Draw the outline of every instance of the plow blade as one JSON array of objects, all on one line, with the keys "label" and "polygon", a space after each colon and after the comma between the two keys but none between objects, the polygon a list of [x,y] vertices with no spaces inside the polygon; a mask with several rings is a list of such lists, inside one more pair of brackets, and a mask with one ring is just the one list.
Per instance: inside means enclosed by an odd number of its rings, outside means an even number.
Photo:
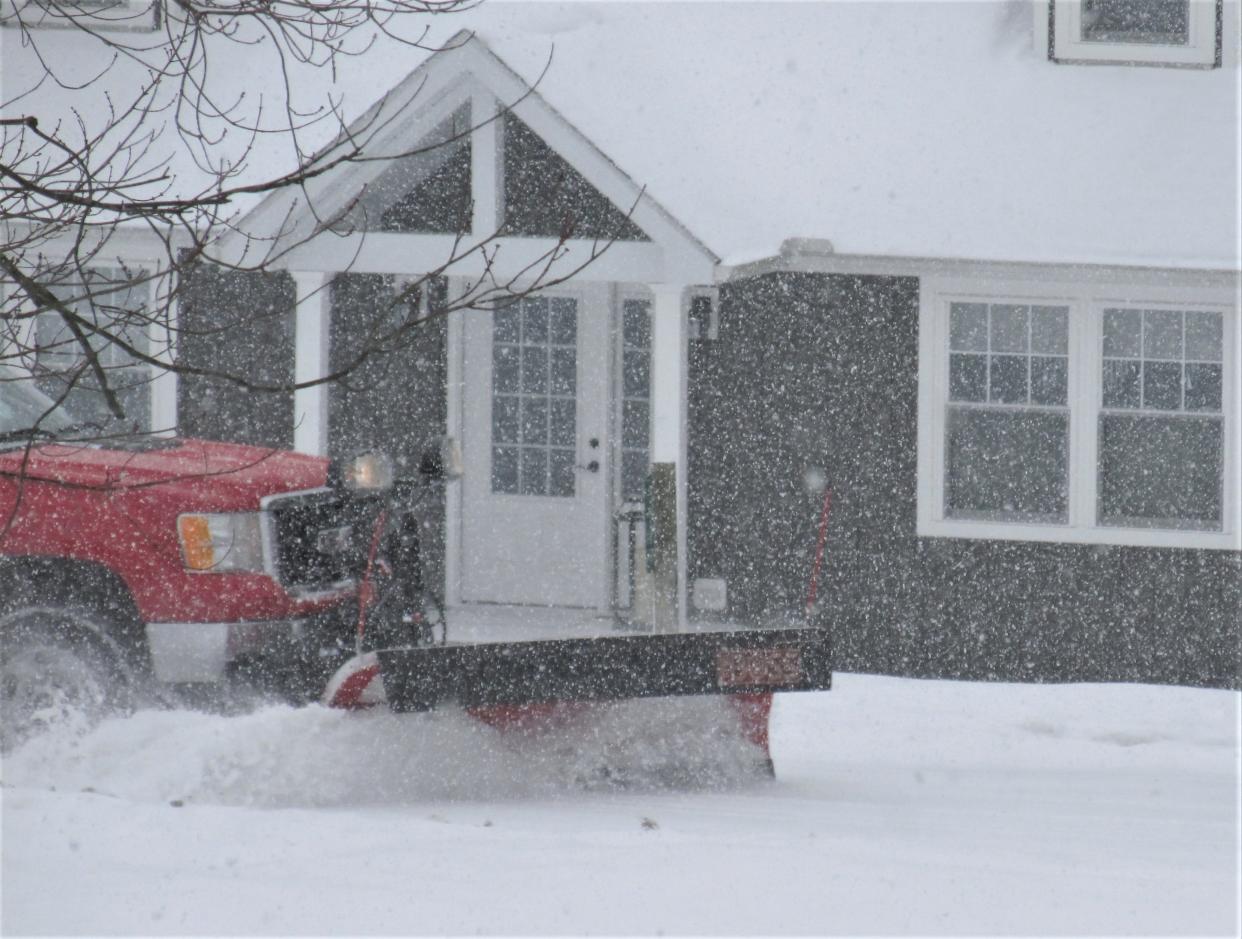
[{"label": "plow blade", "polygon": [[446,703],[471,708],[577,701],[603,701],[636,698],[697,695],[743,695],[785,691],[827,690],[832,682],[828,631],[810,628],[624,636],[385,649],[377,651],[378,665],[388,706],[395,711],[427,711]]}]

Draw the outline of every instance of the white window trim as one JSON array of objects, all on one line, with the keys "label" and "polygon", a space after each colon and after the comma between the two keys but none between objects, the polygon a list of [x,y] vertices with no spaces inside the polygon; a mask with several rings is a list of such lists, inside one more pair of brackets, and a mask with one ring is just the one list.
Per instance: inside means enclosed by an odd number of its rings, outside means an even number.
[{"label": "white window trim", "polygon": [[1056,61],[1213,67],[1216,63],[1217,43],[1217,0],[1190,0],[1188,29],[1189,39],[1185,46],[1137,43],[1083,41],[1081,37],[1082,0],[1054,0],[1050,12],[1054,14],[1053,56]]},{"label": "white window trim", "polygon": [[[1242,338],[1235,289],[1155,287],[1033,282],[1013,282],[922,278],[920,289],[917,531],[919,536],[1230,550],[1242,550],[1242,386],[1239,376],[1242,364]],[[1108,527],[1096,523],[1096,440],[1100,402],[1103,309],[1107,306],[1211,310],[1221,312],[1224,320],[1223,403],[1224,441],[1222,531],[1208,531]],[[954,301],[983,302],[1055,303],[1069,306],[1069,404],[1070,408],[1069,519],[1067,524],[962,520],[944,517],[945,444],[947,405],[949,304]]]}]

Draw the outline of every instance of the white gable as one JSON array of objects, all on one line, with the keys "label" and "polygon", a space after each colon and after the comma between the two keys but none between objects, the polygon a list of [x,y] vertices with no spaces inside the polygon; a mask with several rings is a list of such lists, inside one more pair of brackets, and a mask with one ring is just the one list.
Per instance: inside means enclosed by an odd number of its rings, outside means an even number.
[{"label": "white gable", "polygon": [[498,3],[482,11],[480,33],[500,56],[528,77],[537,74],[554,42],[555,54],[539,92],[727,261],[773,253],[784,237],[830,238],[838,252],[1033,261],[1234,267],[1238,256],[1238,71],[1057,65],[1036,52],[1030,6],[1020,3],[592,4],[571,11]]},{"label": "white gable", "polygon": [[[462,27],[472,28],[504,66],[485,66],[486,51],[472,52],[474,77],[504,98],[522,83],[495,89],[501,74],[537,82],[538,106],[563,118],[675,221],[727,262],[769,255],[789,236],[829,239],[840,253],[1050,262],[1227,268],[1238,266],[1238,134],[1237,1],[1226,2],[1226,67],[1210,70],[1053,64],[1036,49],[1032,8],[1025,0],[981,3],[493,3],[472,12],[431,21],[442,42]],[[333,89],[349,115],[361,114],[380,89],[397,87],[424,56],[382,44],[365,57],[344,61]]]}]

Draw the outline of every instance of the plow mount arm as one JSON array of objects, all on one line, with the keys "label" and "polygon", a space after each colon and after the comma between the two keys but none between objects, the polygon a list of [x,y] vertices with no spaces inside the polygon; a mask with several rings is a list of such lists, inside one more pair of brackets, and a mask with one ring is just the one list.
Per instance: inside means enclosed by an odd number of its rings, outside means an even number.
[{"label": "plow mount arm", "polygon": [[601,701],[652,697],[825,690],[831,686],[831,661],[828,631],[815,628],[635,635],[382,649],[375,653],[387,703],[393,711],[427,711],[449,703],[469,708],[575,701]]}]

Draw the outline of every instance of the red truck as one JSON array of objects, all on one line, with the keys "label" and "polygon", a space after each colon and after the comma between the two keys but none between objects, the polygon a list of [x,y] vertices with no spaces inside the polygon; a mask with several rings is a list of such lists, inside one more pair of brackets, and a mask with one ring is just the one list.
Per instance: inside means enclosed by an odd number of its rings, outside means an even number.
[{"label": "red truck", "polygon": [[55,695],[83,702],[111,700],[148,677],[175,683],[218,681],[239,668],[264,669],[288,683],[325,678],[337,651],[348,651],[358,616],[359,558],[366,554],[351,542],[367,535],[377,499],[364,474],[352,474],[352,485],[329,485],[329,460],[300,454],[218,442],[147,435],[109,438],[77,428],[69,415],[27,381],[0,381],[0,675],[5,734],[12,735]]},{"label": "red truck", "polygon": [[[99,713],[146,686],[220,681],[239,669],[261,676],[292,697],[352,708],[384,702],[395,711],[422,711],[451,703],[496,726],[566,705],[573,709],[619,699],[723,694],[739,706],[742,733],[766,752],[768,706],[773,691],[827,689],[831,679],[827,633],[819,629],[726,629],[659,635],[633,633],[515,642],[504,639],[454,643],[426,628],[420,607],[421,569],[408,510],[411,490],[393,482],[380,456],[369,453],[344,463],[287,452],[209,441],[145,435],[110,437],[84,430],[29,380],[0,380],[0,744],[7,749],[62,713]],[[433,450],[419,464],[424,477],[443,475],[445,458]]]}]

